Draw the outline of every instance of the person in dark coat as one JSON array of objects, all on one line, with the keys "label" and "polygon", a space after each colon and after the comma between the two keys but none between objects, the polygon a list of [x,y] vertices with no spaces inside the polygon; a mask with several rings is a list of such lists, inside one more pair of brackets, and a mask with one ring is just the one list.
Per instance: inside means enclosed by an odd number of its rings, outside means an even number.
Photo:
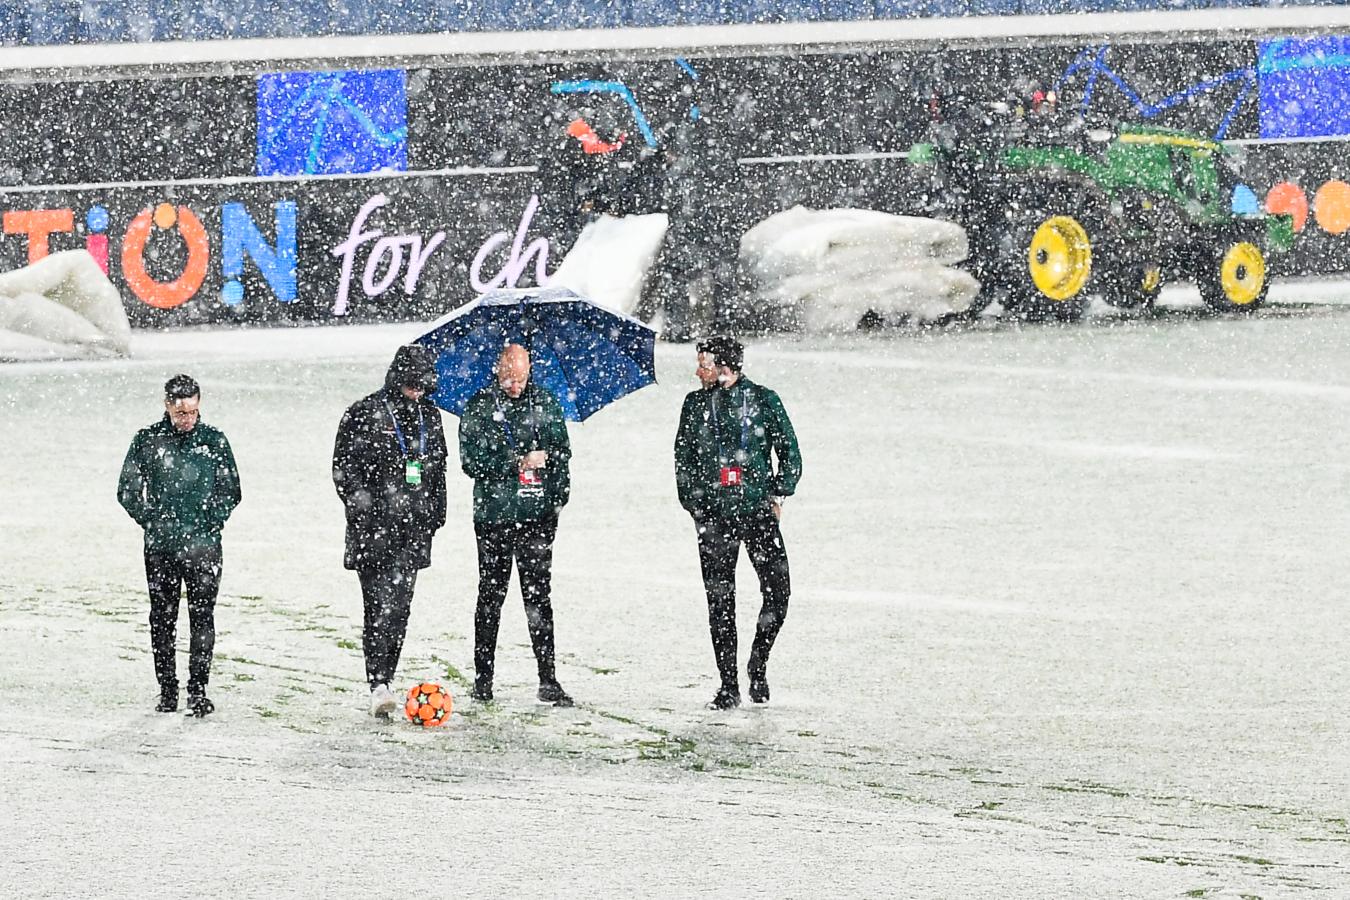
[{"label": "person in dark coat", "polygon": [[399,702],[391,688],[404,641],[417,574],[430,565],[432,540],[446,520],[446,445],[440,411],[427,397],[436,390],[437,380],[430,352],[417,344],[400,347],[386,375],[384,387],[350,406],[339,424],[333,455],[333,481],[346,513],[345,568],[356,571],[362,588],[364,612],[363,647],[373,715],[386,719]]},{"label": "person in dark coat", "polygon": [[530,380],[530,354],[520,345],[507,345],[497,363],[494,382],[469,400],[459,425],[459,447],[463,471],[474,480],[473,512],[479,564],[479,586],[475,622],[475,681],[471,696],[482,703],[492,700],[496,650],[501,610],[508,588],[513,560],[518,571],[531,641],[538,668],[540,700],[560,707],[574,704],[556,678],[554,624],[551,597],[552,550],[560,512],[570,496],[570,444],[561,406],[551,393]]},{"label": "person in dark coat", "polygon": [[788,559],[779,524],[786,499],[794,494],[803,469],[795,431],[777,394],[741,375],[743,347],[731,338],[715,337],[697,345],[700,387],[685,398],[674,447],[675,471],[679,502],[694,518],[715,658],[721,684],[709,707],[724,710],[740,705],[737,650],[735,570],[742,542],[760,581],[762,605],[747,667],[752,702],[767,703],[770,695],[766,672],[769,655],[786,616],[790,592]]},{"label": "person in dark coat", "polygon": [[653,291],[664,299],[663,337],[672,341],[688,341],[733,314],[736,295],[739,243],[739,224],[734,195],[726,186],[740,179],[736,158],[727,149],[725,136],[704,117],[673,129],[663,149],[666,169],[662,205],[669,216],[669,227],[655,267]]},{"label": "person in dark coat", "polygon": [[118,501],[144,531],[144,560],[150,600],[150,629],[156,677],[161,691],[157,711],[172,712],[178,710],[179,694],[174,644],[181,595],[185,587],[191,633],[188,688],[189,714],[202,717],[215,709],[206,695],[215,641],[214,612],[222,570],[221,530],[241,498],[240,480],[230,445],[222,431],[200,422],[200,388],[193,378],[179,374],[165,383],[165,417],[136,434],[124,459],[118,486]]}]

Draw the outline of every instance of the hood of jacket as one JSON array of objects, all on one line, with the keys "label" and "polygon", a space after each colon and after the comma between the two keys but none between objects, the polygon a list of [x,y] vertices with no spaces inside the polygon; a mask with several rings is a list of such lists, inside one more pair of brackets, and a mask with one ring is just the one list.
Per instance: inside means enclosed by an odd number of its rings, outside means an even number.
[{"label": "hood of jacket", "polygon": [[401,387],[419,387],[428,395],[436,390],[438,382],[432,355],[428,349],[420,345],[410,344],[399,348],[386,374],[385,387],[392,393],[398,393]]}]

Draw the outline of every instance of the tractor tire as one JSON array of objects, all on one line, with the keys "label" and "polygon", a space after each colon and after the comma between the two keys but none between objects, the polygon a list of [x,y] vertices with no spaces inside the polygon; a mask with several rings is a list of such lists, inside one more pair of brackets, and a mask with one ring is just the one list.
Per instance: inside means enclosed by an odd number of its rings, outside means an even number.
[{"label": "tractor tire", "polygon": [[1251,313],[1265,303],[1269,288],[1269,268],[1265,253],[1260,244],[1240,234],[1216,241],[1199,264],[1196,279],[1203,300],[1216,311],[1230,313]]},{"label": "tractor tire", "polygon": [[1146,258],[1126,261],[1118,265],[1111,275],[1102,292],[1103,299],[1112,306],[1123,309],[1151,309],[1161,292],[1163,284],[1162,266],[1155,259]]},{"label": "tractor tire", "polygon": [[1033,321],[1075,321],[1082,317],[1089,294],[1094,290],[1101,249],[1103,232],[1097,217],[1080,208],[1043,206],[1028,209],[1012,229],[1006,267],[1009,302],[1016,314]]}]

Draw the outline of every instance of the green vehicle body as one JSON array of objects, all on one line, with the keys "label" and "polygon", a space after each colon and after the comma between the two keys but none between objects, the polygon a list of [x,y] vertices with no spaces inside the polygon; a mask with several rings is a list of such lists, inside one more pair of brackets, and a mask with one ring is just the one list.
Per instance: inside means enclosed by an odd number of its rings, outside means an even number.
[{"label": "green vehicle body", "polygon": [[1097,141],[1080,134],[1073,145],[1048,128],[1023,127],[1011,135],[980,134],[972,141],[951,140],[914,146],[910,161],[941,173],[936,191],[957,197],[938,206],[937,214],[964,224],[971,238],[971,268],[988,296],[1020,310],[1072,319],[1081,313],[1088,295],[1098,294],[1117,306],[1149,305],[1165,280],[1195,280],[1208,304],[1224,311],[1250,311],[1263,303],[1269,284],[1268,256],[1288,249],[1293,239],[1292,216],[1261,213],[1241,214],[1232,211],[1233,192],[1239,182],[1237,159],[1222,143],[1178,130],[1131,126]]}]

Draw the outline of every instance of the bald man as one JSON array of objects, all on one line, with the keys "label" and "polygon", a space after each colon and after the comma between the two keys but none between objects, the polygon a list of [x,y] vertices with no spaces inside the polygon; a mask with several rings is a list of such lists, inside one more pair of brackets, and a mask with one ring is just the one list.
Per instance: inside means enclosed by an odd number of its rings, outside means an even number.
[{"label": "bald man", "polygon": [[560,509],[568,502],[570,488],[569,462],[571,451],[563,413],[556,397],[530,380],[531,362],[525,347],[507,344],[496,365],[494,382],[470,400],[460,421],[459,440],[462,470],[474,480],[473,513],[478,555],[479,586],[475,620],[475,681],[471,696],[481,702],[492,701],[496,648],[501,610],[507,592],[513,561],[518,572],[539,678],[538,699],[556,706],[571,706],[573,702],[556,678],[553,612],[550,599],[552,551]]}]

